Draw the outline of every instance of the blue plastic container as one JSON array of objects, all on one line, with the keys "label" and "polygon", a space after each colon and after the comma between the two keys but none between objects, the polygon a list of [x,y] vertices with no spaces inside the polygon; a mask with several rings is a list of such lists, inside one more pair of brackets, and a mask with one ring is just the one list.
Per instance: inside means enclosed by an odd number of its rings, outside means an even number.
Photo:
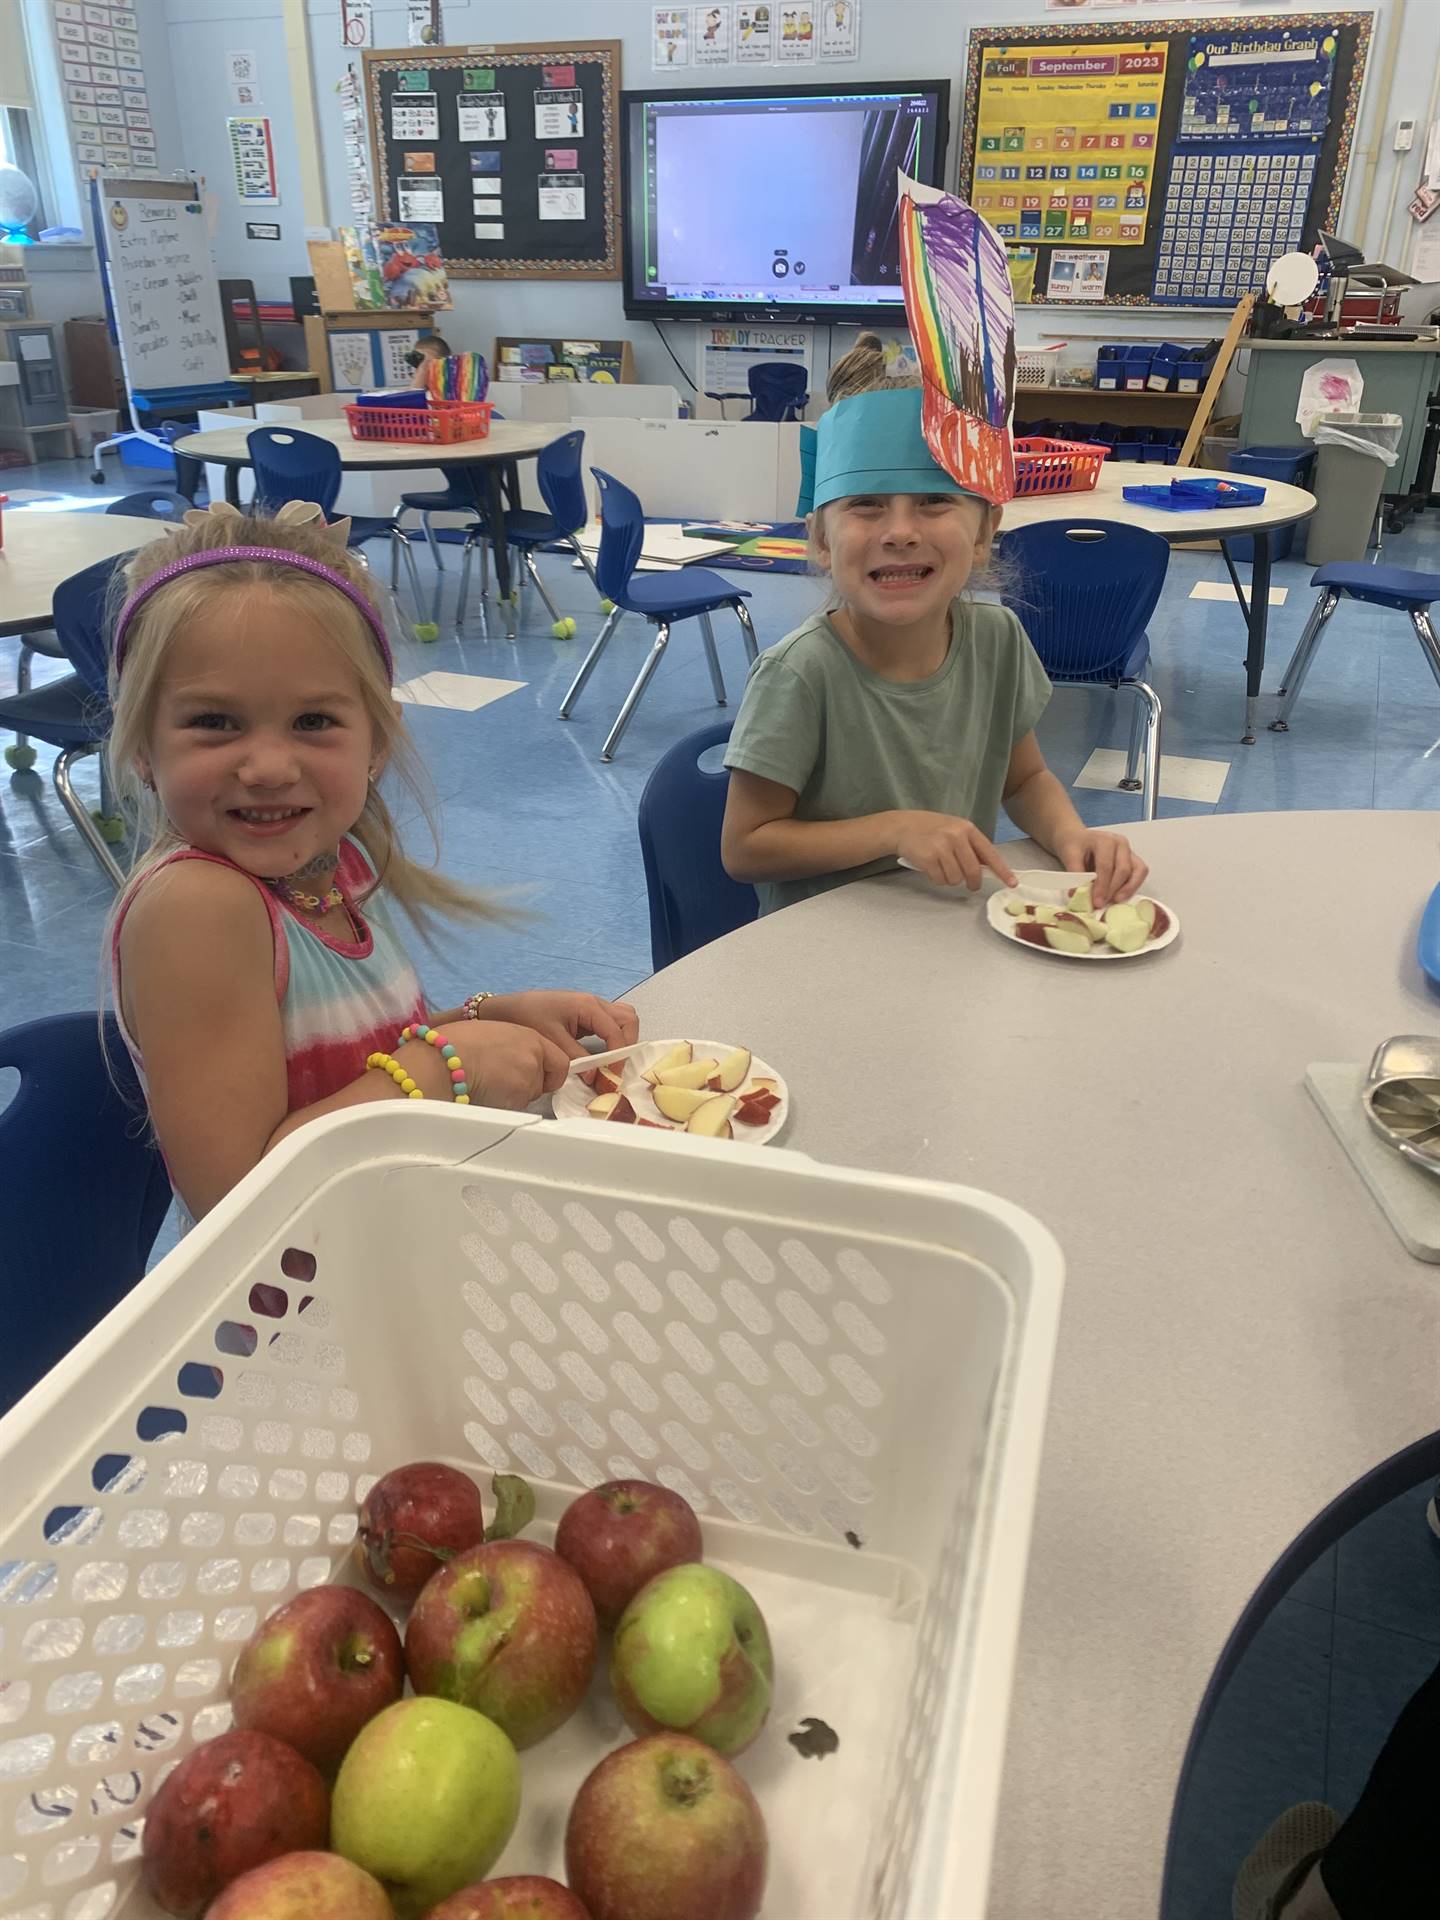
[{"label": "blue plastic container", "polygon": [[[1239,476],[1303,486],[1308,485],[1315,456],[1315,448],[1308,444],[1285,446],[1253,446],[1242,449],[1230,457],[1229,471]],[[1296,526],[1292,524],[1272,534],[1272,560],[1288,559],[1293,548]],[[1254,541],[1248,538],[1231,543],[1230,552],[1234,560],[1253,560]]]}]

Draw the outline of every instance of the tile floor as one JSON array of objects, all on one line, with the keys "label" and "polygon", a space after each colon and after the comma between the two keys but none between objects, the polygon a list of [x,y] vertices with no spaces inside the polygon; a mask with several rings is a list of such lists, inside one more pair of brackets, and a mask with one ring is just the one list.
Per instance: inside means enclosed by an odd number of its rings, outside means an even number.
[{"label": "tile floor", "polygon": [[[625,622],[569,724],[554,711],[600,618],[587,578],[556,558],[540,562],[557,605],[580,623],[576,641],[552,641],[547,613],[533,598],[513,644],[492,611],[489,639],[472,617],[462,637],[400,646],[396,680],[407,683],[407,716],[433,787],[446,867],[466,881],[517,892],[528,914],[519,926],[445,941],[424,963],[430,994],[443,1005],[482,984],[496,988],[577,985],[620,996],[650,971],[645,886],[633,820],[646,775],[665,746],[715,713],[695,636],[681,628],[612,765],[598,762],[599,747],[649,642],[638,619]],[[1348,1808],[1397,1712],[1440,1654],[1440,1563],[1431,1553],[1420,1492],[1393,1502],[1294,1587],[1247,1654],[1217,1714],[1186,1798],[1168,1920],[1225,1920],[1234,1868],[1264,1824],[1293,1800],[1316,1795]],[[1288,737],[1261,731],[1254,748],[1240,746],[1245,631],[1217,554],[1177,552],[1150,634],[1177,790],[1207,797],[1165,799],[1166,816],[1279,808],[1434,807],[1440,761],[1426,756],[1440,736],[1440,700],[1404,617],[1347,605],[1335,618]],[[43,755],[38,773],[0,776],[0,1027],[40,1012],[93,1006],[100,982],[99,935],[109,891],[57,807]],[[1124,748],[1129,707],[1104,691],[1059,690],[1039,729],[1043,748],[1059,777],[1074,784],[1098,749]],[[777,639],[816,606],[821,589],[805,577],[732,575],[748,591],[762,646]],[[1266,687],[1276,687],[1312,602],[1305,565],[1277,565]],[[75,510],[96,510],[118,490],[157,483],[153,474],[109,468],[106,489],[92,491],[78,463],[15,474],[14,480],[73,497]],[[1387,544],[1388,562],[1440,567],[1440,525],[1433,516]],[[1135,796],[1080,785],[1074,795],[1083,817],[1099,825],[1134,819]],[[721,657],[733,699],[743,686],[743,654],[734,622],[718,617]],[[0,685],[13,685],[16,643],[0,637]]]}]

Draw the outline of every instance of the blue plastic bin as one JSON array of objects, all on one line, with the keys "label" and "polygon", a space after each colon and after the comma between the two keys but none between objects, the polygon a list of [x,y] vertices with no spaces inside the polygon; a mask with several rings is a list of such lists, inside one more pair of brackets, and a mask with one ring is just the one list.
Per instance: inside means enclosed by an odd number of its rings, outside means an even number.
[{"label": "blue plastic bin", "polygon": [[[1315,456],[1313,444],[1286,446],[1250,446],[1232,454],[1229,461],[1229,471],[1237,475],[1308,487]],[[1289,558],[1297,529],[1293,523],[1272,535],[1272,559],[1277,560]],[[1252,560],[1254,551],[1253,539],[1247,538],[1231,543],[1231,556],[1237,560]]]}]

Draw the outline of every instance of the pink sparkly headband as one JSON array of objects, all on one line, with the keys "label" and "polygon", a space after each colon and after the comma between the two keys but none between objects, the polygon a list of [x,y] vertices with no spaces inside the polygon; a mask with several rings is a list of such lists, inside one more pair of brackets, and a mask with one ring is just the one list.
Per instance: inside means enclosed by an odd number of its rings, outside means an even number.
[{"label": "pink sparkly headband", "polygon": [[374,637],[389,680],[393,684],[393,656],[384,629],[372,605],[346,578],[324,563],[285,549],[260,546],[230,546],[202,551],[164,565],[128,597],[117,619],[114,640],[114,659],[117,678],[123,666],[128,629],[135,615],[159,588],[181,575],[195,569],[241,561],[270,562],[292,567],[325,581],[344,594],[363,616]]}]

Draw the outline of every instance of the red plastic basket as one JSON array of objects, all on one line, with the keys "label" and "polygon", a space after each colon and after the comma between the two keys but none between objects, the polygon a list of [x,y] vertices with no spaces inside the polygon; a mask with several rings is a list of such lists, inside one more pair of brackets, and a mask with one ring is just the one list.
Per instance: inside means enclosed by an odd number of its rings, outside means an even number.
[{"label": "red plastic basket", "polygon": [[493,404],[486,401],[470,402],[431,402],[427,407],[367,406],[347,402],[345,411],[353,437],[358,440],[396,442],[448,444],[488,437]]},{"label": "red plastic basket", "polygon": [[1108,446],[1040,437],[1021,437],[1014,440],[1015,496],[1020,497],[1049,493],[1088,491],[1096,486],[1101,465],[1111,450]]}]

